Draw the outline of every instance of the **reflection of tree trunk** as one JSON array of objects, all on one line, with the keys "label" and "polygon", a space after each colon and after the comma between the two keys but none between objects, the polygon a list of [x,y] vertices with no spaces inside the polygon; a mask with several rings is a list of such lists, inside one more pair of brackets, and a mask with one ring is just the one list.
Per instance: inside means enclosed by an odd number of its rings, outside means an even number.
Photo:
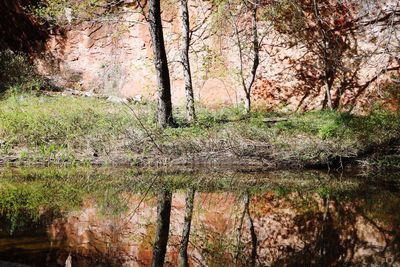
[{"label": "reflection of tree trunk", "polygon": [[181,266],[184,267],[189,267],[187,252],[188,245],[189,241],[190,233],[192,218],[194,202],[195,190],[192,188],[187,191],[186,198],[186,207],[185,211],[184,224],[183,228],[182,237],[180,245],[179,260]]},{"label": "reflection of tree trunk", "polygon": [[254,266],[256,265],[257,253],[257,237],[256,235],[254,226],[253,221],[251,217],[249,206],[250,202],[249,194],[247,193],[246,192],[245,199],[245,206],[246,220],[250,231],[251,237],[252,246],[251,259],[251,265],[249,266]]},{"label": "reflection of tree trunk", "polygon": [[148,17],[150,32],[152,40],[153,51],[154,55],[154,63],[156,72],[157,84],[158,102],[157,117],[158,125],[162,128],[173,124],[172,110],[171,91],[170,79],[168,66],[168,62],[166,53],[165,49],[163,31],[160,10],[160,0],[149,0],[148,4],[149,8],[149,17]]},{"label": "reflection of tree trunk", "polygon": [[240,256],[241,250],[241,236],[244,218],[246,218],[246,222],[250,232],[251,238],[252,247],[251,254],[250,265],[248,266],[254,266],[256,265],[257,255],[257,238],[254,227],[253,220],[251,217],[249,205],[250,205],[250,197],[248,192],[246,192],[244,198],[244,210],[242,214],[239,226],[237,231],[238,233],[238,248],[235,260],[236,265],[238,265],[238,261]]},{"label": "reflection of tree trunk", "polygon": [[172,193],[168,190],[163,190],[158,194],[157,215],[157,224],[155,240],[153,248],[153,253],[152,266],[155,267],[163,266],[167,247],[169,232],[170,219],[171,207]]},{"label": "reflection of tree trunk", "polygon": [[241,217],[238,228],[237,229],[237,249],[235,259],[235,264],[237,267],[242,247],[241,242],[241,237],[243,225],[244,218],[245,216],[246,210],[244,209],[242,214]]},{"label": "reflection of tree trunk", "polygon": [[189,45],[190,41],[189,22],[188,0],[180,0],[181,9],[182,17],[182,46],[181,57],[183,68],[185,83],[186,105],[186,115],[189,122],[192,122],[196,120],[195,111],[193,89],[190,64],[189,57]]},{"label": "reflection of tree trunk", "polygon": [[322,223],[321,238],[320,250],[319,250],[321,261],[323,261],[326,253],[326,230],[327,223],[329,212],[329,196],[323,198],[324,204],[324,210]]}]

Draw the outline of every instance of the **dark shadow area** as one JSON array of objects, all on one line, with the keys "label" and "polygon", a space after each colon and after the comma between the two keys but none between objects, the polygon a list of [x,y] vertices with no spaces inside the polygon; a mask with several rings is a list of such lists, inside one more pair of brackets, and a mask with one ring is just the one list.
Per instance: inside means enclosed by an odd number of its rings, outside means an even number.
[{"label": "dark shadow area", "polygon": [[45,48],[45,41],[49,38],[49,34],[45,26],[37,23],[27,13],[25,9],[37,3],[37,0],[18,0],[14,1],[4,0],[0,0],[0,48],[7,48],[15,51],[19,51],[27,53],[35,53],[42,52]]}]

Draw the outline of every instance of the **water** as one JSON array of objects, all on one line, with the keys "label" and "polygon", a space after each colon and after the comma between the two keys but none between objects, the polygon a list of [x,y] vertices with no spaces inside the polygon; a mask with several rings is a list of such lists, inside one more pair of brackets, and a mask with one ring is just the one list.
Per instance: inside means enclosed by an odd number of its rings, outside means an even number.
[{"label": "water", "polygon": [[[400,179],[398,174],[368,175],[353,172],[343,174],[312,171],[294,172],[246,173],[223,171],[179,171],[175,170],[149,171],[114,169],[2,169],[0,184],[0,266],[65,266],[69,258],[73,266],[150,266],[154,257],[164,262],[164,266],[177,266],[180,259],[180,250],[185,223],[191,222],[186,261],[192,266],[400,266]],[[163,240],[167,242],[165,259],[162,258]],[[190,206],[193,206],[191,220],[189,216]],[[154,253],[156,246],[161,253]]]}]

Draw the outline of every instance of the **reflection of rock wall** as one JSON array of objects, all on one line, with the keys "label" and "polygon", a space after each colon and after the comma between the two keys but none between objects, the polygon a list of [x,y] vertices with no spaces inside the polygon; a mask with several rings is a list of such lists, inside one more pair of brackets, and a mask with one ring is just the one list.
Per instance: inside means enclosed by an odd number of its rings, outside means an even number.
[{"label": "reflection of rock wall", "polygon": [[[358,212],[356,206],[348,204],[339,204],[335,201],[314,196],[306,197],[295,194],[281,199],[270,192],[251,198],[250,208],[258,241],[257,245],[258,263],[263,266],[277,265],[282,266],[341,266],[347,264],[354,266],[362,266],[373,264],[379,266],[396,261],[393,266],[400,266],[400,262],[395,257],[399,249],[391,245],[394,236],[390,234],[383,222],[373,220]],[[143,201],[138,209],[141,197],[136,195],[129,200],[129,211],[120,216],[99,215],[99,206],[89,200],[83,209],[53,223],[50,228],[50,234],[53,239],[65,239],[72,249],[80,254],[87,255],[105,254],[120,264],[124,263],[128,266],[147,266],[151,263],[152,251],[152,242],[155,232],[156,203],[154,199]],[[237,252],[237,235],[243,208],[243,204],[240,197],[231,193],[199,193],[196,197],[194,207],[194,215],[189,247],[189,256],[191,264],[195,266],[225,265],[231,266]],[[176,266],[185,206],[184,193],[174,193],[171,219],[170,236],[166,260],[167,266]],[[243,249],[238,264],[245,266],[251,250],[250,234],[246,223],[244,222],[241,237]]]}]

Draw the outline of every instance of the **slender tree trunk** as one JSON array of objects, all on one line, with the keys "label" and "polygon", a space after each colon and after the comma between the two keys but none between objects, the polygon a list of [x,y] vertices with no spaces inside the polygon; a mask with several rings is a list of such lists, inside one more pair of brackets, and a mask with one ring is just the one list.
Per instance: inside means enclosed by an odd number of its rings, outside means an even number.
[{"label": "slender tree trunk", "polygon": [[186,205],[184,221],[184,225],[183,229],[181,243],[180,242],[179,260],[180,266],[184,267],[188,267],[189,265],[187,251],[190,235],[191,224],[192,220],[193,208],[194,204],[195,190],[192,188],[187,191],[186,200]]},{"label": "slender tree trunk", "polygon": [[154,243],[153,250],[152,267],[159,267],[163,266],[166,252],[169,235],[170,218],[171,208],[172,195],[171,191],[167,190],[162,190],[158,195],[156,231],[155,241]]},{"label": "slender tree trunk", "polygon": [[251,111],[251,94],[250,94],[246,92],[244,102],[245,109],[246,113],[250,113]]},{"label": "slender tree trunk", "polygon": [[255,0],[252,4],[252,32],[253,54],[253,63],[251,71],[251,75],[245,89],[246,96],[245,103],[245,109],[248,114],[251,110],[251,90],[255,80],[257,71],[259,64],[259,43],[258,36],[257,17],[257,13],[259,2],[259,0]]},{"label": "slender tree trunk", "polygon": [[169,125],[173,125],[173,123],[171,93],[170,77],[169,75],[168,62],[165,49],[163,32],[160,9],[160,0],[148,0],[149,12],[149,17],[148,17],[150,33],[151,34],[154,57],[154,63],[156,72],[157,82],[158,105],[157,114],[157,120],[159,127],[164,128]]},{"label": "slender tree trunk", "polygon": [[330,66],[330,63],[328,59],[329,57],[329,47],[328,49],[329,38],[327,33],[322,22],[318,4],[318,0],[313,0],[313,4],[314,14],[318,23],[319,30],[323,37],[322,44],[323,61],[323,65],[325,73],[324,72],[325,78],[324,77],[325,89],[325,95],[323,103],[322,108],[325,109],[327,103],[329,110],[333,110],[332,100],[331,96],[331,92],[332,84],[330,80],[331,74],[329,70]]},{"label": "slender tree trunk", "polygon": [[180,0],[181,11],[182,21],[182,46],[181,57],[183,68],[184,77],[185,83],[186,105],[186,114],[188,122],[194,122],[196,119],[194,100],[191,71],[189,57],[190,30],[189,29],[190,25],[189,18],[188,4],[188,0]]},{"label": "slender tree trunk", "polygon": [[326,97],[328,108],[331,110],[333,110],[333,105],[331,95],[331,87],[328,81],[327,80],[325,85],[326,91]]},{"label": "slender tree trunk", "polygon": [[254,0],[254,3],[247,0],[242,0],[244,5],[250,4],[252,12],[252,41],[253,63],[250,74],[245,74],[244,60],[245,60],[244,52],[245,48],[242,44],[239,27],[239,16],[242,14],[234,15],[232,12],[231,15],[234,19],[232,25],[233,23],[234,32],[236,39],[236,44],[238,47],[240,68],[239,73],[243,90],[245,94],[244,104],[246,113],[249,113],[251,110],[251,90],[255,80],[257,71],[259,64],[259,42],[258,37],[257,14],[259,0]]}]

